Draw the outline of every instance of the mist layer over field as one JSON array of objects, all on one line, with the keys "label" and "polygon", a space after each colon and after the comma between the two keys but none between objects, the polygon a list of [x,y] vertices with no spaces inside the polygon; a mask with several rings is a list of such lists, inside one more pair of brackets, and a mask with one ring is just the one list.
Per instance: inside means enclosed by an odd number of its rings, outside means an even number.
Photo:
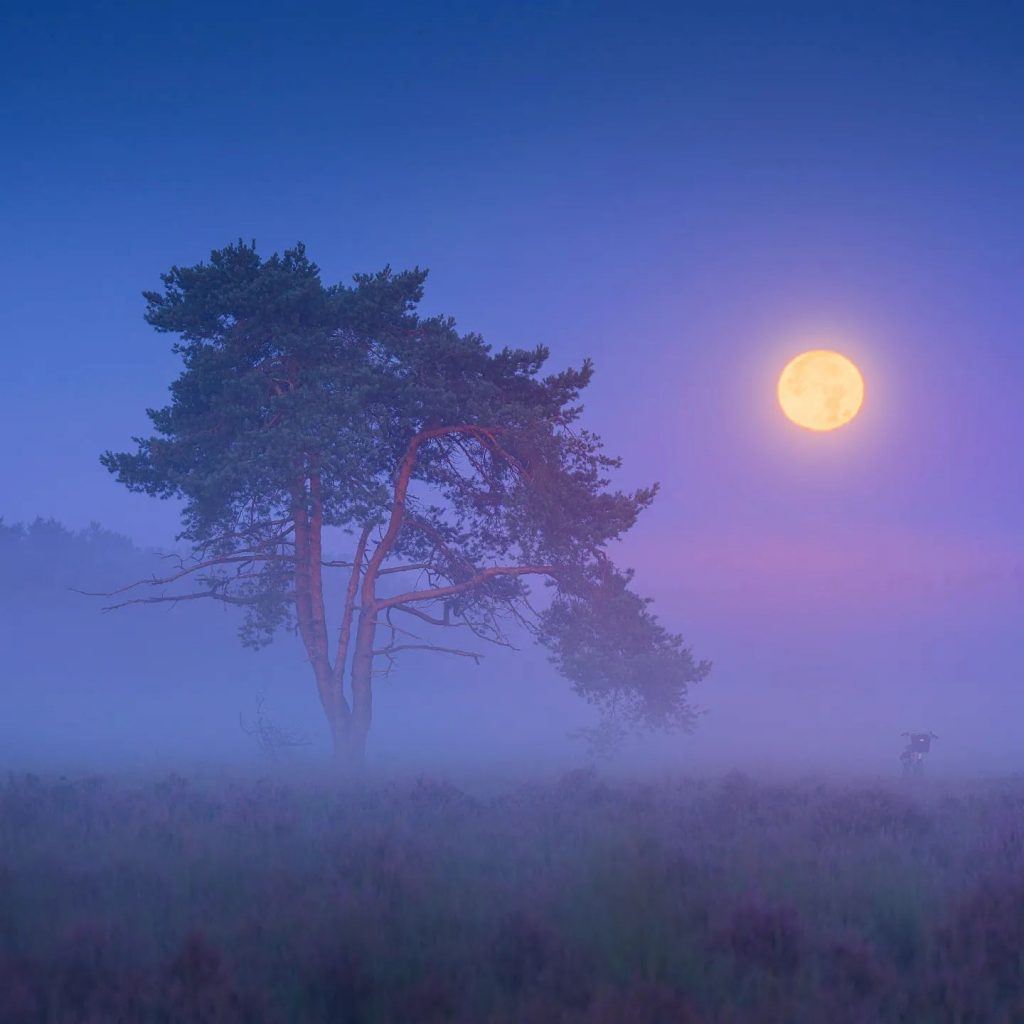
[{"label": "mist layer over field", "polygon": [[[692,735],[643,736],[598,765],[616,770],[716,774],[740,769],[759,776],[896,777],[905,729],[937,732],[927,768],[931,777],[978,778],[1021,771],[1019,723],[1022,719],[1019,565],[965,552],[943,556],[922,544],[897,558],[882,556],[858,566],[854,547],[833,546],[802,562],[798,550],[678,550],[678,586],[656,589],[659,601],[701,655],[713,658],[712,675],[692,689],[693,703],[708,710]],[[102,613],[112,598],[86,596],[78,591],[109,591],[166,570],[169,559],[99,527],[77,532],[43,520],[23,525],[0,524],[0,626],[4,634],[3,714],[0,718],[0,770],[51,772],[185,770],[185,766],[261,766],[265,753],[251,732],[261,714],[282,733],[305,743],[279,751],[284,761],[315,766],[329,759],[329,737],[300,643],[286,632],[258,653],[241,647],[235,635],[241,617],[215,606],[133,607]],[[368,761],[372,771],[498,775],[511,780],[593,764],[590,749],[575,735],[596,717],[524,635],[518,651],[479,644],[482,662],[411,652],[377,683]],[[341,535],[331,541],[342,555],[348,539]]]}]

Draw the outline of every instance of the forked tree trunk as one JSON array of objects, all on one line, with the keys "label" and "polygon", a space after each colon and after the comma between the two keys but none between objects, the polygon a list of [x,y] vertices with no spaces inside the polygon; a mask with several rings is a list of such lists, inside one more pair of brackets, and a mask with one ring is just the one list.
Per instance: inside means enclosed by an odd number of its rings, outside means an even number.
[{"label": "forked tree trunk", "polygon": [[[357,766],[362,766],[372,718],[372,686],[378,616],[383,609],[412,602],[437,600],[465,592],[496,576],[516,576],[530,574],[552,574],[552,566],[518,566],[485,568],[467,580],[426,590],[378,599],[377,583],[384,562],[391,552],[403,524],[407,494],[420,445],[427,439],[460,432],[473,433],[481,428],[447,426],[425,429],[411,439],[396,475],[390,517],[385,531],[363,569],[363,560],[371,527],[364,528],[358,547],[347,595],[338,653],[335,662],[336,693],[349,717],[344,738],[346,760]],[[349,632],[357,589],[359,594],[359,612],[351,670],[351,707],[345,701],[341,684],[345,664]],[[430,647],[434,650],[446,650],[440,647]]]}]

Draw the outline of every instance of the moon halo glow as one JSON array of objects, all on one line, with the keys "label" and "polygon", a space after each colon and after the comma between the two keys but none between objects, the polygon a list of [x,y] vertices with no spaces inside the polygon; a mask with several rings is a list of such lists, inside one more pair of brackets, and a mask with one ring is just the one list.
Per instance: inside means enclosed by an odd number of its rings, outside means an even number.
[{"label": "moon halo glow", "polygon": [[791,421],[804,428],[820,432],[832,431],[851,421],[859,413],[864,397],[864,380],[856,365],[845,356],[832,350],[814,349],[800,354],[788,362],[778,380],[778,401],[784,413]]}]

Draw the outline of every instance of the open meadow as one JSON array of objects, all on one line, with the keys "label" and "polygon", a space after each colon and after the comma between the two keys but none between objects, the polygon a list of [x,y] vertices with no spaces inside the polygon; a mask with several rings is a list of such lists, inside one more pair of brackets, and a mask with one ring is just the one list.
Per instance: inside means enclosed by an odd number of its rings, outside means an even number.
[{"label": "open meadow", "polygon": [[992,1022],[1024,1020],[1024,778],[972,782],[759,782],[739,773],[717,779],[610,781],[588,771],[553,780],[470,790],[430,779],[373,782],[340,790],[322,780],[86,777],[72,780],[10,774],[0,785],[0,1021],[101,1022],[553,1022]]}]

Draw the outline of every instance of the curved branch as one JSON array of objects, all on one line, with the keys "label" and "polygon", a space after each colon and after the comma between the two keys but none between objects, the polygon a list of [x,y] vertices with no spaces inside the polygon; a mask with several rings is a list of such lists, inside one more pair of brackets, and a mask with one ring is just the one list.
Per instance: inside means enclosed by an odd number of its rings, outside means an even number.
[{"label": "curved branch", "polygon": [[429,439],[455,434],[465,434],[480,437],[492,438],[503,428],[464,424],[455,426],[442,426],[425,429],[416,434],[410,441],[399,468],[396,480],[391,513],[386,531],[374,552],[367,567],[365,581],[371,587],[380,573],[381,565],[393,546],[404,520],[408,489],[416,461],[419,447]]}]

